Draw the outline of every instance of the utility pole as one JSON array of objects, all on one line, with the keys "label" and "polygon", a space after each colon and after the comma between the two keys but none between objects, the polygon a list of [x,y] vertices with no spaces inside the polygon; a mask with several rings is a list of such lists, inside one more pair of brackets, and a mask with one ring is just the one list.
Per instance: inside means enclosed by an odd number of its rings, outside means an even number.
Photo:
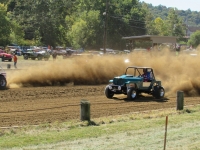
[{"label": "utility pole", "polygon": [[108,18],[107,20],[108,12],[108,0],[106,0],[106,9],[104,13],[102,14],[105,16],[104,27],[104,37],[103,41],[104,39],[103,44],[104,50],[104,54],[106,54],[106,50],[107,40],[107,22]]}]

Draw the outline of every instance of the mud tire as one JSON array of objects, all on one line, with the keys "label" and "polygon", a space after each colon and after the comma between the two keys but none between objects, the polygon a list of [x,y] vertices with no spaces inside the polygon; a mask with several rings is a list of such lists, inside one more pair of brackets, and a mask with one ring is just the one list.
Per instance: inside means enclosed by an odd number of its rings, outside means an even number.
[{"label": "mud tire", "polygon": [[105,94],[107,98],[112,99],[114,94],[109,88],[109,86],[106,86],[105,90]]},{"label": "mud tire", "polygon": [[128,101],[129,100],[133,100],[137,99],[138,95],[138,92],[136,88],[135,87],[131,87],[133,88],[128,89],[127,96]]},{"label": "mud tire", "polygon": [[160,99],[164,98],[165,92],[164,88],[160,86],[156,85],[155,87],[154,85],[153,92],[153,97],[157,98],[155,99]]},{"label": "mud tire", "polygon": [[0,76],[0,90],[5,90],[6,88],[7,82],[5,77],[1,75]]}]

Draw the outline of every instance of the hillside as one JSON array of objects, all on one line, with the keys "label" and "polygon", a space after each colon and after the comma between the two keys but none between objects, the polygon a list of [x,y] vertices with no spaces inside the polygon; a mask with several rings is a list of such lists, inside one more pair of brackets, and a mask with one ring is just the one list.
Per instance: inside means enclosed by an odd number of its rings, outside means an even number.
[{"label": "hillside", "polygon": [[[189,26],[200,26],[200,12],[194,11],[189,10],[191,9],[185,10],[178,10],[177,8],[177,12],[180,18],[182,18],[184,23],[185,23]],[[167,7],[162,5],[156,6],[151,5],[153,4],[148,4],[148,7],[150,11],[151,11],[155,18],[160,17],[163,19],[166,19],[167,16],[169,11],[171,8],[172,7]]]}]

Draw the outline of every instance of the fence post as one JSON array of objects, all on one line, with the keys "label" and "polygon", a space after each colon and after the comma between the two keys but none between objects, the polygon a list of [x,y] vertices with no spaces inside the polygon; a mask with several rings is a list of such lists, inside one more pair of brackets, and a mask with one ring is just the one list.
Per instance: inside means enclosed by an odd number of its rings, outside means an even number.
[{"label": "fence post", "polygon": [[168,120],[168,116],[166,116],[165,128],[165,132],[164,145],[164,150],[166,149],[166,144],[167,132]]},{"label": "fence post", "polygon": [[184,106],[184,92],[182,91],[178,91],[177,94],[177,110],[183,110]]},{"label": "fence post", "polygon": [[81,100],[80,105],[81,103],[81,121],[88,120],[86,121],[90,121],[90,102],[86,100]]}]

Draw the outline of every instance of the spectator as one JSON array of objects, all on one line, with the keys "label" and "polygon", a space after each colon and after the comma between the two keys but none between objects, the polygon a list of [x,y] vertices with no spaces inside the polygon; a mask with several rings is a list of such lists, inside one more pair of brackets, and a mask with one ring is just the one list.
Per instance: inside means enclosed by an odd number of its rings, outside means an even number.
[{"label": "spectator", "polygon": [[14,63],[14,67],[17,68],[16,64],[17,66],[17,59],[18,59],[16,55],[16,54],[15,52],[13,57]]}]

